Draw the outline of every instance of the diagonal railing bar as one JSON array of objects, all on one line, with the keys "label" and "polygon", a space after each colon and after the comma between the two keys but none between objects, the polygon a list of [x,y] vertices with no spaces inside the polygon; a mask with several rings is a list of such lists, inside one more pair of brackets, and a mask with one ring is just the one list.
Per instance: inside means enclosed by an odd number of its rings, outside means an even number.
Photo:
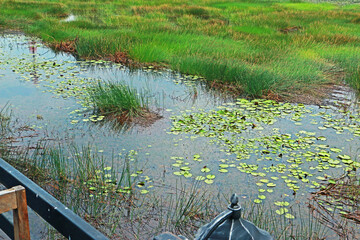
[{"label": "diagonal railing bar", "polygon": [[[23,186],[26,190],[26,195],[28,206],[42,217],[46,221],[64,236],[69,239],[77,239],[86,240],[91,239],[102,240],[109,239],[73,212],[52,196],[13,167],[4,160],[0,158],[0,181],[5,187],[10,188],[19,185]],[[4,217],[0,217],[0,228],[2,228],[4,232],[10,236],[6,231],[9,226]]]},{"label": "diagonal railing bar", "polygon": [[3,231],[9,238],[14,239],[14,227],[11,221],[2,214],[0,214],[0,227]]}]

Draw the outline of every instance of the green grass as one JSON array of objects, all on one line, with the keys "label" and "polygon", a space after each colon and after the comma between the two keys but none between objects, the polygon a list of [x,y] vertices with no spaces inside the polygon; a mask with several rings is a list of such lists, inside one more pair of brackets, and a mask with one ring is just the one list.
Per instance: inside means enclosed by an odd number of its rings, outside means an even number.
[{"label": "green grass", "polygon": [[9,139],[11,135],[12,131],[11,126],[11,112],[7,104],[0,109],[0,157],[5,157],[8,153]]},{"label": "green grass", "polygon": [[99,82],[94,86],[89,89],[90,100],[95,110],[101,114],[113,116],[118,117],[124,117],[129,118],[138,116],[148,109],[148,99],[144,93],[139,93],[134,89],[127,85],[123,84],[119,82]]},{"label": "green grass", "polygon": [[11,132],[10,126],[11,118],[11,112],[6,104],[5,106],[0,109],[0,141],[2,141],[8,136],[9,132]]},{"label": "green grass", "polygon": [[307,207],[300,204],[297,204],[291,207],[291,213],[295,215],[298,220],[293,222],[288,220],[284,215],[279,216],[272,207],[264,204],[257,204],[245,202],[242,207],[243,208],[243,212],[242,216],[243,218],[252,222],[258,227],[268,231],[274,239],[324,239],[328,236],[330,231],[313,217],[311,211]]},{"label": "green grass", "polygon": [[[113,55],[120,51],[128,53],[130,57],[139,62],[158,63],[184,73],[201,75],[209,81],[218,80],[237,86],[251,96],[261,96],[269,90],[284,96],[295,92],[302,93],[326,83],[340,82],[344,79],[332,79],[328,77],[329,64],[337,66],[340,72],[343,68],[346,72],[346,81],[359,91],[359,63],[353,55],[360,52],[360,34],[359,17],[360,9],[357,5],[333,2],[319,3],[288,1],[234,1],[202,0],[192,1],[160,0],[145,2],[138,0],[133,1],[117,0],[110,2],[96,1],[74,1],[62,0],[57,2],[42,0],[29,2],[20,0],[11,1],[0,0],[0,26],[21,28],[27,32],[39,36],[50,43],[76,39],[76,51],[80,56],[97,58]],[[71,13],[78,17],[73,23],[60,21],[62,17]],[[300,25],[301,30],[285,34],[278,30]],[[340,58],[338,48],[345,49]],[[350,57],[355,61],[344,61]],[[298,54],[306,52],[311,54]]]},{"label": "green grass", "polygon": [[[359,228],[353,223],[358,224],[357,220],[360,215],[358,210],[360,203],[360,191],[359,178],[357,175],[349,176],[348,174],[344,174],[343,176],[326,185],[320,190],[311,194],[312,201],[308,205],[312,209],[314,217],[321,222],[327,223],[328,227],[336,232],[341,240],[346,238],[357,239],[357,232],[352,232],[352,228],[357,229]],[[341,205],[335,204],[341,202]]]}]

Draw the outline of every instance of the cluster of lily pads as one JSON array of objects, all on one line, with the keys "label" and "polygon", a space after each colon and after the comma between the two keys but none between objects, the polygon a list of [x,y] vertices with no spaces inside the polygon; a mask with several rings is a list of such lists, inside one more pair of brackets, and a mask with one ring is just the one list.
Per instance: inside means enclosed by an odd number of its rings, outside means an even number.
[{"label": "cluster of lily pads", "polygon": [[[258,187],[258,195],[253,201],[260,204],[271,193],[273,198],[275,190],[279,191],[279,195],[288,196],[292,193],[294,196],[301,189],[308,191],[312,188],[316,189],[327,183],[331,183],[342,174],[354,175],[360,166],[359,158],[356,154],[356,147],[360,140],[360,114],[341,111],[335,111],[324,107],[317,109],[305,106],[301,104],[279,103],[269,100],[256,99],[251,101],[244,99],[239,99],[234,103],[224,104],[215,110],[207,111],[202,110],[191,112],[187,111],[178,116],[173,116],[173,126],[171,130],[172,134],[189,134],[193,140],[199,137],[209,138],[209,142],[218,146],[224,153],[225,158],[219,159],[219,166],[209,166],[210,159],[204,159],[197,153],[193,155],[193,161],[187,163],[182,156],[173,157],[174,174],[202,181],[208,184],[212,184],[216,178],[216,172],[227,173],[235,169],[250,176]],[[349,145],[355,146],[353,152],[349,152],[349,148],[343,143],[333,146],[329,145],[335,134],[346,134]],[[276,200],[274,204],[279,207],[276,212],[288,218],[295,218],[288,210],[289,202]],[[306,122],[310,123],[305,130],[302,124]],[[280,193],[285,188],[290,190]]]},{"label": "cluster of lily pads", "polygon": [[[112,169],[109,165],[101,170],[96,170],[96,175],[84,183],[84,184],[91,193],[88,197],[95,197],[93,198],[99,197],[102,195],[107,195],[115,193],[129,194],[133,192],[137,188],[141,194],[147,194],[152,187],[153,187],[151,178],[148,176],[143,176],[143,170],[138,170],[131,174],[130,176],[132,179],[128,181],[128,185],[122,185],[122,179],[117,179],[117,175],[112,172]],[[133,185],[132,183],[137,184]]]},{"label": "cluster of lily pads", "polygon": [[[90,89],[103,80],[93,78],[91,72],[94,69],[126,69],[123,65],[103,60],[95,60],[79,61],[48,59],[38,54],[29,52],[20,56],[10,56],[3,54],[0,55],[0,62],[3,66],[8,65],[14,73],[18,74],[26,81],[31,81],[44,89],[43,92],[48,92],[53,93],[55,98],[75,98],[79,104],[76,110],[70,112],[71,124],[75,124],[83,122],[96,122],[104,120],[104,116],[93,114],[89,114],[89,110],[92,110],[93,105],[89,93]],[[171,74],[171,80],[177,84],[181,83],[186,85],[193,86],[197,80],[202,79],[199,75],[182,75],[171,71],[167,69],[157,69],[153,66],[147,66],[142,69],[146,72],[151,72],[155,74]],[[38,39],[30,38],[21,35],[17,36],[11,35],[6,35],[7,40],[14,38],[13,44],[26,43],[34,47],[43,47]],[[0,50],[10,46],[0,45]]]}]

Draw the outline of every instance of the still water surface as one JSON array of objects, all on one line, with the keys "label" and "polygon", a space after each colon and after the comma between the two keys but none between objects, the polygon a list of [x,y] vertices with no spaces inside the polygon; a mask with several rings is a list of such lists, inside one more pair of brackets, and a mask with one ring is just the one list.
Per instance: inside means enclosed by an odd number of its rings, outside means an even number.
[{"label": "still water surface", "polygon": [[[221,172],[218,164],[234,165],[238,166],[241,161],[237,152],[227,152],[228,144],[221,145],[221,141],[210,142],[213,138],[199,136],[195,132],[175,134],[170,133],[172,126],[171,116],[189,115],[203,111],[206,113],[226,103],[235,103],[236,99],[208,89],[198,76],[184,76],[168,70],[140,69],[130,69],[120,65],[101,61],[86,61],[78,60],[71,55],[62,53],[56,53],[47,47],[41,44],[39,40],[19,34],[5,34],[0,37],[0,108],[9,105],[15,118],[37,132],[15,144],[23,145],[33,144],[40,139],[56,139],[50,141],[59,141],[93,146],[93,150],[110,158],[112,154],[124,153],[133,150],[138,152],[138,159],[146,175],[155,181],[166,181],[170,186],[179,179],[190,181],[197,176],[205,176],[201,170],[208,166],[215,178],[203,186],[217,193],[220,189],[227,192],[238,192],[244,199],[257,200],[261,189],[265,187],[256,183],[262,178],[264,184],[271,177],[276,180],[276,188],[262,195],[267,197],[265,201],[285,200],[292,203],[296,200],[305,201],[309,192],[313,191],[310,182],[318,177],[323,177],[325,173],[332,178],[340,177],[344,172],[345,164],[323,170],[308,168],[316,166],[306,163],[297,169],[313,175],[308,183],[304,183],[296,193],[283,182],[277,179],[286,174],[268,170],[265,181],[261,176],[242,171],[233,166]],[[346,101],[354,103],[347,107],[352,111],[346,115],[339,113],[337,108],[320,108],[316,106],[301,106],[301,120],[294,121],[294,112],[279,118],[271,125],[266,124],[261,128],[247,129],[237,136],[230,132],[228,136],[233,136],[234,144],[248,144],[247,139],[262,138],[255,143],[259,151],[250,148],[249,156],[242,161],[254,165],[263,170],[279,163],[288,164],[287,159],[282,159],[282,152],[263,153],[267,148],[263,145],[264,137],[276,134],[290,134],[293,139],[301,131],[313,133],[317,137],[324,137],[323,141],[316,138],[314,145],[305,150],[294,150],[294,157],[306,158],[301,155],[308,151],[318,154],[321,148],[326,149],[335,160],[337,156],[327,149],[332,148],[340,149],[342,155],[347,155],[354,161],[359,160],[360,132],[357,100],[354,95]],[[86,86],[98,80],[107,81],[121,81],[141,91],[146,91],[151,97],[151,109],[163,117],[151,124],[119,127],[110,122],[97,120],[92,111],[86,108],[82,104]],[[330,121],[323,118],[327,114],[337,121],[333,124],[345,126],[341,118],[351,127],[340,132],[330,127],[322,127]],[[189,174],[185,177],[173,174],[181,172],[177,163],[179,159],[187,164]],[[200,155],[201,161],[193,161],[195,155]],[[272,158],[275,162],[264,161]]]}]

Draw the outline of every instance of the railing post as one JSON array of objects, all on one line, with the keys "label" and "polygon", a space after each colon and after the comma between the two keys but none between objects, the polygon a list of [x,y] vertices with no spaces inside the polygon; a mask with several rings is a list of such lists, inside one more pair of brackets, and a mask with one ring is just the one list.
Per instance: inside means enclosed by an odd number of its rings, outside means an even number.
[{"label": "railing post", "polygon": [[17,206],[17,208],[13,210],[14,232],[14,239],[17,240],[30,240],[30,234],[29,221],[27,207],[25,188],[21,186],[16,186],[14,187],[15,191]]},{"label": "railing post", "polygon": [[[13,225],[12,229],[13,235],[12,234],[13,239],[18,240],[30,240],[30,232],[28,215],[25,188],[22,186],[16,186],[9,189],[4,190],[0,191],[0,214],[13,210]],[[7,232],[10,232],[10,229],[6,229]]]}]

